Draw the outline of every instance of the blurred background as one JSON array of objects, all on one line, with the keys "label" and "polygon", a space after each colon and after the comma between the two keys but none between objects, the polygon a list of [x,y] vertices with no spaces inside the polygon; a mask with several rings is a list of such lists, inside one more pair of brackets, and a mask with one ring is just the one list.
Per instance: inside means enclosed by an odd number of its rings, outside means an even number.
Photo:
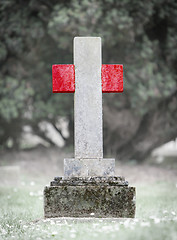
[{"label": "blurred background", "polygon": [[[43,150],[55,147],[73,154],[73,137],[74,133],[73,116],[73,94],[52,94],[51,64],[73,64],[73,37],[78,36],[100,36],[102,40],[103,64],[110,64],[119,63],[124,65],[124,92],[120,94],[103,94],[104,152],[106,156],[114,157],[119,160],[134,160],[139,163],[147,158],[158,155],[158,161],[163,161],[164,156],[168,155],[170,148],[173,158],[177,158],[177,149],[175,141],[177,134],[177,36],[177,2],[173,0],[156,0],[146,1],[138,0],[134,1],[128,0],[117,1],[113,0],[75,0],[71,1],[43,0],[1,0],[0,5],[0,147],[1,157],[5,153],[39,148]],[[151,152],[156,148],[168,143],[165,148]],[[164,153],[159,158],[159,151]]]},{"label": "blurred background", "polygon": [[[176,207],[177,191],[177,56],[177,0],[71,0],[0,0],[0,207],[0,234],[3,239],[52,239],[74,239],[82,239],[117,239],[117,235],[124,239],[131,239],[134,233],[134,239],[164,239],[176,239],[177,233],[177,211]],[[104,153],[104,157],[116,158],[116,175],[124,176],[137,191],[136,206],[136,226],[133,233],[134,225],[129,228],[126,222],[125,228],[117,226],[113,231],[113,237],[111,228],[88,225],[88,232],[83,225],[75,230],[76,225],[61,226],[58,231],[55,224],[50,226],[40,225],[36,219],[43,219],[43,190],[45,185],[50,183],[54,176],[63,176],[63,159],[74,157],[74,120],[73,116],[74,100],[74,94],[52,94],[52,64],[73,64],[73,40],[74,36],[96,36],[102,38],[102,44],[103,64],[124,64],[124,92],[117,94],[103,94]],[[99,229],[98,237],[94,237],[96,233]]]}]

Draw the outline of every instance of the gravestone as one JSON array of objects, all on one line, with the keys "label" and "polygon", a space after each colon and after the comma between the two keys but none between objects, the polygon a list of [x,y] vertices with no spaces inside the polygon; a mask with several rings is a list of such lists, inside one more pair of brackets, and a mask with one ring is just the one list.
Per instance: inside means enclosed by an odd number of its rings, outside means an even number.
[{"label": "gravestone", "polygon": [[53,92],[58,93],[69,92],[74,94],[74,102],[75,154],[75,158],[68,159],[64,159],[64,177],[55,177],[50,186],[46,186],[44,190],[44,213],[45,217],[135,217],[135,187],[128,187],[128,182],[122,177],[115,176],[115,159],[109,159],[103,158],[103,138],[102,115],[102,92],[123,92],[123,65],[102,65],[101,54],[101,38],[97,37],[76,37],[74,40],[74,65],[53,65],[52,69],[53,83]]}]

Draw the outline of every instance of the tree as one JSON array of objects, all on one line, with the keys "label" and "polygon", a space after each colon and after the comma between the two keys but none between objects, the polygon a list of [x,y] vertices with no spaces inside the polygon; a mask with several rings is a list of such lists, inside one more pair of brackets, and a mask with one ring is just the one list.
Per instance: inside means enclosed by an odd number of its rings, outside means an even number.
[{"label": "tree", "polygon": [[24,125],[29,124],[36,133],[50,141],[39,127],[39,123],[44,120],[51,122],[61,135],[61,130],[57,126],[58,116],[63,116],[69,120],[71,139],[73,135],[73,95],[52,94],[51,87],[51,65],[55,63],[72,63],[72,42],[74,36],[101,36],[103,43],[103,63],[124,63],[124,94],[104,94],[104,148],[106,153],[116,154],[120,159],[128,159],[133,158],[141,160],[148,156],[152,149],[172,139],[176,138],[177,134],[176,118],[177,114],[177,78],[176,61],[177,57],[176,38],[177,5],[175,1],[157,0],[143,2],[139,0],[135,2],[128,0],[121,1],[107,0],[95,0],[51,1],[35,0],[21,1],[14,0],[0,3],[0,60],[1,64],[0,85],[0,95],[1,99],[0,106],[0,143],[5,146],[8,138],[13,138],[14,146],[18,146],[19,139]]}]

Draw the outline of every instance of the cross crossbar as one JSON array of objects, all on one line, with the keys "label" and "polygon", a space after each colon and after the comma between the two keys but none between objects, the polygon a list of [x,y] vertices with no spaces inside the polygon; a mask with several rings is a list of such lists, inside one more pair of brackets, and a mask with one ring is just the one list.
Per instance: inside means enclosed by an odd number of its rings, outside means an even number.
[{"label": "cross crossbar", "polygon": [[[74,93],[75,91],[75,69],[74,64],[57,64],[52,66],[53,91],[55,93]],[[112,93],[123,92],[123,65],[119,64],[114,64],[116,65],[110,64],[103,64],[102,67],[101,72],[102,88],[102,92],[105,93]]]}]

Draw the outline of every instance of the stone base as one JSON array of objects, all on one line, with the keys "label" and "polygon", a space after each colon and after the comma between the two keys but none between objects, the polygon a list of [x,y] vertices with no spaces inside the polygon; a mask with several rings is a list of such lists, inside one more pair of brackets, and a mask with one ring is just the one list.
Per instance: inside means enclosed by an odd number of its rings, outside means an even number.
[{"label": "stone base", "polygon": [[129,187],[127,182],[121,177],[93,177],[91,178],[74,178],[70,179],[56,178],[54,179],[56,180],[51,182],[51,186],[46,186],[44,190],[44,214],[46,218],[63,217],[82,217],[123,218],[133,218],[135,215],[135,187]]}]

